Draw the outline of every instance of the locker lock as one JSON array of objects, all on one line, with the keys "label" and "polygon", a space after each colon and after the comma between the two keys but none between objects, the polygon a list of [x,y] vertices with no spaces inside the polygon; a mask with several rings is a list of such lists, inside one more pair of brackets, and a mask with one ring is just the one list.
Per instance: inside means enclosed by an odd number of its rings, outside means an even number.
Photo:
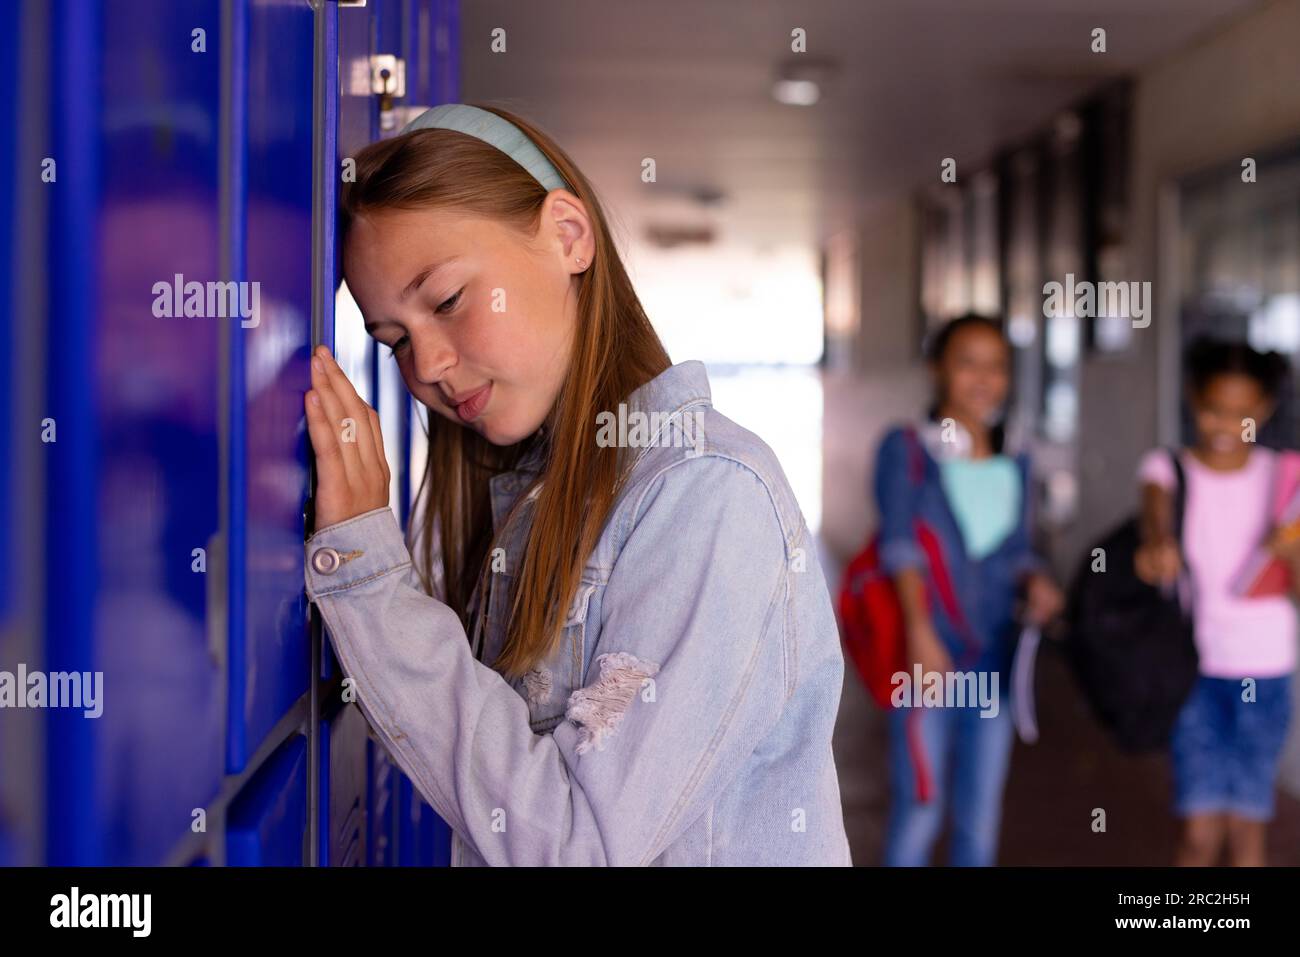
[{"label": "locker lock", "polygon": [[393,109],[393,100],[405,97],[405,61],[390,53],[370,56],[371,92],[379,97],[380,130],[389,130],[395,127],[395,119]]}]

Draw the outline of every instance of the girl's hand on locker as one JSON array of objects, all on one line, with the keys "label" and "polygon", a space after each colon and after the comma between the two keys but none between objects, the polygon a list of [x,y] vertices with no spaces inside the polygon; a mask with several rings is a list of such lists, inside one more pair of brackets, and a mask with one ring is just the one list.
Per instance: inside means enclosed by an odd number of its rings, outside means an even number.
[{"label": "girl's hand on locker", "polygon": [[317,482],[315,497],[316,531],[389,504],[390,472],[386,462],[379,418],[375,410],[361,399],[327,347],[321,345],[314,351],[311,362],[312,389],[305,394],[305,405],[309,436],[316,456]]}]

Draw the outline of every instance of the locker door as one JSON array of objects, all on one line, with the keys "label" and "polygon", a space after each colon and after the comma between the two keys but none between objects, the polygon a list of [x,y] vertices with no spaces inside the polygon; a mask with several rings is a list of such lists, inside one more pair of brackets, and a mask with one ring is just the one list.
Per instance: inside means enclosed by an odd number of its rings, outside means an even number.
[{"label": "locker door", "polygon": [[[47,240],[43,270],[46,391],[41,403],[58,437],[21,453],[47,480],[43,582],[46,628],[41,656],[45,670],[103,673],[103,715],[95,720],[58,708],[46,711],[45,857],[50,863],[151,864],[221,849],[189,829],[196,808],[221,821],[221,802],[237,788],[223,773],[245,777],[236,800],[244,799],[266,768],[249,766],[250,755],[279,753],[269,735],[295,732],[284,716],[303,708],[312,674],[301,573],[303,512],[307,483],[302,407],[313,314],[313,220],[312,146],[317,14],[306,0],[117,0],[113,2],[24,3],[23,34],[48,66],[48,130],[38,149],[57,163],[58,179],[42,186]],[[242,285],[228,303],[212,287],[228,282]],[[302,779],[302,802],[315,792]]]},{"label": "locker door", "polygon": [[237,798],[230,805],[227,816],[225,861],[228,866],[301,866],[304,862],[304,835],[306,830],[308,781],[307,739],[295,734],[263,763]]},{"label": "locker door", "polygon": [[[339,67],[361,49],[366,66],[379,37],[419,63],[418,51],[450,50],[454,8],[440,0],[374,0],[366,7],[305,0],[54,0],[23,0],[17,45],[33,56],[3,59],[24,77],[23,114],[42,117],[23,155],[57,163],[57,180],[32,184],[37,201],[0,193],[10,249],[17,235],[46,237],[19,298],[28,307],[44,379],[18,379],[14,434],[0,432],[17,450],[13,481],[50,490],[38,513],[45,548],[36,583],[46,628],[23,653],[29,667],[102,675],[102,716],[50,708],[35,716],[49,754],[47,777],[35,785],[36,752],[12,747],[11,720],[0,743],[0,858],[67,864],[133,864],[259,857],[249,843],[271,842],[275,860],[285,860],[285,814],[267,837],[263,797],[305,809],[305,862],[359,856],[366,850],[328,843],[344,831],[337,809],[365,802],[366,741],[349,718],[321,722],[327,657],[310,629],[302,581],[302,534],[309,475],[302,404],[312,343],[334,343],[338,267],[334,228],[341,142],[359,144],[380,133],[377,97],[339,95]],[[368,344],[349,353],[366,371],[357,381],[387,419],[399,511],[406,512],[408,399]],[[434,96],[447,63],[435,57],[413,73]],[[233,312],[214,311],[213,285],[234,288]],[[0,665],[18,654],[0,613]],[[199,809],[226,834],[190,830]],[[0,534],[0,567],[16,551],[13,539]],[[48,418],[49,440],[27,441]],[[18,301],[12,276],[6,273],[6,302]]]},{"label": "locker door", "polygon": [[[311,704],[311,641],[301,575],[303,517],[308,485],[307,450],[302,411],[314,309],[315,184],[312,178],[319,13],[305,0],[230,0],[220,5],[221,95],[221,273],[250,292],[248,317],[227,325],[222,342],[221,418],[221,532],[216,543],[225,560],[220,611],[212,625],[224,638],[226,795],[234,791],[226,821],[224,850],[227,864],[310,864],[316,742]],[[209,809],[214,820],[224,819],[219,801]]]},{"label": "locker door", "polygon": [[450,831],[429,804],[422,799],[406,775],[400,775],[401,782],[398,795],[398,833],[399,859],[397,863],[402,866],[445,866],[449,863],[450,849]]},{"label": "locker door", "polygon": [[274,725],[310,687],[311,656],[302,573],[303,512],[307,493],[307,446],[301,400],[310,383],[308,364],[312,325],[313,185],[313,101],[317,12],[303,0],[238,0],[228,6],[232,14],[225,167],[230,204],[229,253],[231,274],[259,291],[256,324],[229,326],[228,444],[229,622],[229,676],[227,772],[238,773]]},{"label": "locker door", "polygon": [[[7,344],[0,362],[0,670],[14,673],[18,663],[38,660],[35,630],[41,574],[35,563],[20,556],[37,554],[39,514],[29,504],[40,485],[29,425],[36,421],[37,383],[32,373],[39,365],[35,352],[43,347],[35,298],[43,252],[33,247],[38,182],[16,174],[41,168],[40,138],[31,128],[44,115],[41,84],[29,82],[40,51],[24,44],[35,12],[24,3],[16,10],[9,29],[0,34],[0,83],[14,93],[0,100],[0,155],[12,157],[15,171],[0,182],[0,271],[0,342]],[[41,722],[34,712],[8,712],[0,723],[0,867],[34,864],[40,859],[39,810],[41,797],[35,785],[41,765],[36,743]]]},{"label": "locker door", "polygon": [[367,860],[367,743],[368,727],[364,717],[354,704],[342,706],[321,722],[321,758],[322,804],[324,816],[318,862],[323,866],[364,866]]},{"label": "locker door", "polygon": [[131,0],[112,4],[61,1],[27,6],[25,14],[45,17],[33,34],[48,53],[52,94],[46,153],[56,164],[56,179],[43,185],[48,243],[43,273],[48,308],[31,319],[45,328],[46,402],[53,440],[23,447],[47,477],[44,578],[45,670],[102,674],[102,714],[47,709],[46,859],[53,864],[157,864],[218,789],[221,770],[221,676],[208,626],[213,583],[204,562],[218,525],[218,367],[227,322],[204,308],[201,315],[176,315],[157,290],[176,281],[205,283],[219,278],[219,70],[215,45],[196,51],[194,30],[213,42],[219,31],[217,8],[208,3]]}]

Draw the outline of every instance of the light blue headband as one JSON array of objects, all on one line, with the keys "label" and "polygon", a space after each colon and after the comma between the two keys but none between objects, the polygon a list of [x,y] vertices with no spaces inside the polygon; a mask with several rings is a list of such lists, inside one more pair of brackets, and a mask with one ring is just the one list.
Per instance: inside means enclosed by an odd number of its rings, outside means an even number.
[{"label": "light blue headband", "polygon": [[459,103],[438,105],[427,110],[403,127],[402,134],[415,130],[437,128],[454,130],[479,139],[504,152],[527,171],[547,190],[570,187],[541,150],[519,127],[492,112],[468,105]]}]

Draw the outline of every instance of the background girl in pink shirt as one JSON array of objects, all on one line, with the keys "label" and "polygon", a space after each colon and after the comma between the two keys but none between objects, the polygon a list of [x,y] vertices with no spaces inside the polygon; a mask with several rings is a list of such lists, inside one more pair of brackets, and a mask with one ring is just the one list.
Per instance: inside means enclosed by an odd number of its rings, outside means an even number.
[{"label": "background girl in pink shirt", "polygon": [[1256,446],[1253,436],[1273,412],[1287,362],[1277,353],[1260,354],[1245,344],[1201,339],[1188,350],[1188,399],[1195,423],[1195,445],[1180,452],[1187,484],[1181,555],[1173,523],[1174,471],[1166,450],[1150,450],[1139,464],[1144,544],[1136,556],[1137,574],[1149,583],[1172,583],[1184,557],[1194,586],[1194,617],[1200,676],[1180,714],[1171,739],[1175,786],[1175,810],[1185,821],[1178,863],[1214,865],[1226,845],[1231,864],[1264,864],[1266,823],[1272,816],[1277,765],[1291,711],[1290,677],[1296,666],[1297,617],[1291,594],[1249,598],[1240,593],[1239,578],[1262,545],[1291,565],[1292,591],[1300,587],[1300,547],[1286,544],[1276,533],[1276,519],[1300,483],[1300,454]]}]

